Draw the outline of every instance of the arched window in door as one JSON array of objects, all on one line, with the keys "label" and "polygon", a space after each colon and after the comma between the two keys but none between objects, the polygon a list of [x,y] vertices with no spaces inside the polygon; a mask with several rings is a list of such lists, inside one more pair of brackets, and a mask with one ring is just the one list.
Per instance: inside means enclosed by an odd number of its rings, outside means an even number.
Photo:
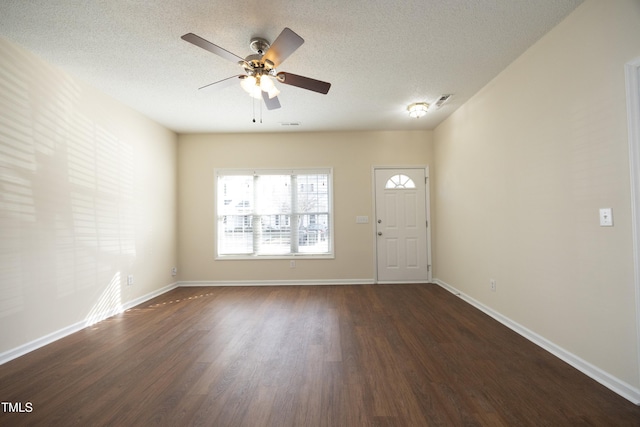
[{"label": "arched window in door", "polygon": [[403,174],[399,174],[393,176],[389,178],[385,185],[385,189],[413,189],[417,187],[411,178]]}]

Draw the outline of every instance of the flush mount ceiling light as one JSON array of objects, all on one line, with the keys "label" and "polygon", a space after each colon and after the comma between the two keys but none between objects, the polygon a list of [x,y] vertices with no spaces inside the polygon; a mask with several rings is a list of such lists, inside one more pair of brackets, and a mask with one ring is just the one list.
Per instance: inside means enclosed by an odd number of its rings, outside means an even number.
[{"label": "flush mount ceiling light", "polygon": [[419,103],[414,103],[410,104],[407,108],[410,117],[419,118],[423,116],[427,113],[429,106],[429,104],[425,102],[417,102]]}]

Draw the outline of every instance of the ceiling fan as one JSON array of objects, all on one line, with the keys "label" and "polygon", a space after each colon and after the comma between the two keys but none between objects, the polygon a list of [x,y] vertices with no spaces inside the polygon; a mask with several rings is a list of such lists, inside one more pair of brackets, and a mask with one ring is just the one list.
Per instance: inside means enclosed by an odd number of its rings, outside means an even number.
[{"label": "ceiling fan", "polygon": [[279,91],[275,85],[274,80],[281,83],[305,89],[323,94],[327,94],[330,88],[330,83],[286,72],[279,72],[275,69],[304,43],[303,39],[289,28],[285,28],[272,44],[263,38],[257,37],[251,39],[250,46],[253,54],[243,58],[192,33],[185,34],[181,38],[186,41],[226,59],[238,64],[243,67],[245,74],[238,74],[212,83],[199,88],[200,89],[223,83],[234,83],[238,78],[243,89],[256,99],[263,99],[267,109],[272,110],[281,107],[278,97]]}]

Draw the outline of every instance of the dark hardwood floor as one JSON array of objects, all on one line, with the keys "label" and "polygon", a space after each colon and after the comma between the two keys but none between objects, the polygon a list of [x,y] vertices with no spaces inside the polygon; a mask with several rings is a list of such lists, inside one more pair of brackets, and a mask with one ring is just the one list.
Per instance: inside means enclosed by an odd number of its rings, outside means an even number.
[{"label": "dark hardwood floor", "polygon": [[179,288],[146,303],[0,366],[0,401],[31,403],[32,412],[0,413],[0,426],[30,425],[135,426],[161,425],[250,426],[554,426],[577,425],[606,426],[640,426],[640,409],[436,285],[367,285],[363,286],[318,286]]}]

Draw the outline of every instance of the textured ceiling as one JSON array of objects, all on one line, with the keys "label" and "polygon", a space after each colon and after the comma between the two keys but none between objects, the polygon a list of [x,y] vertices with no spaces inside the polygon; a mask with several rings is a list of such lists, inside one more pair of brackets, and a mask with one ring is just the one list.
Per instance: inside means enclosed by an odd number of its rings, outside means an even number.
[{"label": "textured ceiling", "polygon": [[[385,0],[274,0],[269,2],[246,0],[223,1],[213,0],[118,0],[68,1],[46,0],[3,0],[0,6],[0,36],[24,47],[50,62],[177,132],[221,132],[432,129],[579,5],[583,0],[408,0],[400,2]],[[281,84],[279,98],[282,109],[269,111],[256,103],[237,85],[198,91],[198,87],[242,72],[241,67],[180,39],[183,34],[192,32],[242,57],[250,55],[249,40],[257,35],[272,42],[285,27],[289,27],[306,41],[277,69],[333,83],[330,92],[324,95]],[[432,103],[442,94],[454,94],[449,103],[419,119],[410,119],[405,111],[408,103],[424,101]]]}]

